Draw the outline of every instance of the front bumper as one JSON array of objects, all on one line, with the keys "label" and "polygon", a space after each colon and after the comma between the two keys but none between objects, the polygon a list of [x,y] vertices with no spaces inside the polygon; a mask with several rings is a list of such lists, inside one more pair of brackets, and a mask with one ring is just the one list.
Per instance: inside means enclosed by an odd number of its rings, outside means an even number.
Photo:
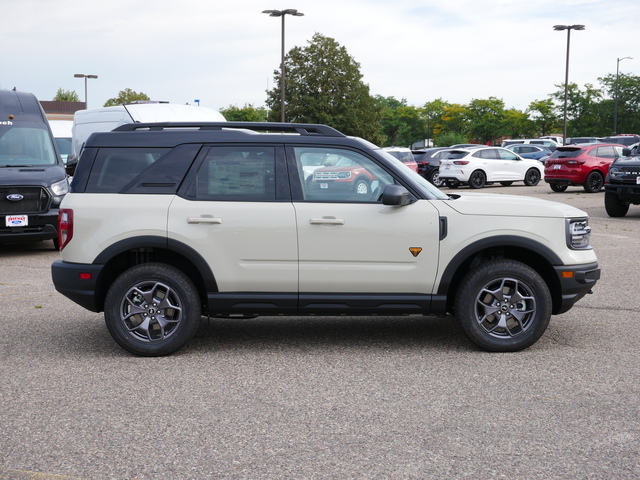
[{"label": "front bumper", "polygon": [[52,209],[45,213],[41,214],[28,214],[28,225],[17,227],[6,227],[6,218],[7,214],[0,215],[0,243],[12,243],[31,242],[48,240],[57,238],[58,234],[57,228],[58,218],[58,209]]},{"label": "front bumper", "polygon": [[640,185],[630,184],[605,184],[605,191],[612,193],[617,195],[618,199],[622,202],[630,203],[635,204],[640,204]]},{"label": "front bumper", "polygon": [[554,267],[560,283],[561,298],[554,306],[554,314],[561,314],[567,312],[576,302],[589,293],[600,277],[601,271],[597,263],[574,266],[558,266]]}]

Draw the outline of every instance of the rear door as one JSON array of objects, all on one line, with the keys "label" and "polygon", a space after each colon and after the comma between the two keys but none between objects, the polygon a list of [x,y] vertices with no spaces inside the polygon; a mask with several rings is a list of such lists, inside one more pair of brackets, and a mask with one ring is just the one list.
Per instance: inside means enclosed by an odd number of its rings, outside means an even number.
[{"label": "rear door", "polygon": [[272,145],[217,145],[204,148],[196,162],[197,170],[191,177],[181,196],[175,198],[169,209],[168,227],[169,237],[188,245],[201,254],[212,270],[220,292],[298,292],[298,254],[295,212],[290,198],[288,182],[276,181],[277,176],[286,179],[286,169],[284,165],[283,148]]}]

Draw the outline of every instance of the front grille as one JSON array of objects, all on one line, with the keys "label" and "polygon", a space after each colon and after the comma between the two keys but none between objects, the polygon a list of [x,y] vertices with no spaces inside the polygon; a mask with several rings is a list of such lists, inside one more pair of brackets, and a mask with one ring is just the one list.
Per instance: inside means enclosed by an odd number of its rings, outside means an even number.
[{"label": "front grille", "polygon": [[637,180],[640,175],[640,168],[637,166],[624,166],[622,167],[618,167],[618,170],[625,173],[621,176],[617,176],[617,179],[627,182],[637,183]]},{"label": "front grille", "polygon": [[[47,190],[42,187],[27,187],[17,186],[15,187],[0,187],[0,214],[6,215],[9,214],[26,214],[43,213],[48,211],[50,203],[50,196]],[[22,195],[23,199],[18,201],[9,200],[7,197],[15,194]]]}]

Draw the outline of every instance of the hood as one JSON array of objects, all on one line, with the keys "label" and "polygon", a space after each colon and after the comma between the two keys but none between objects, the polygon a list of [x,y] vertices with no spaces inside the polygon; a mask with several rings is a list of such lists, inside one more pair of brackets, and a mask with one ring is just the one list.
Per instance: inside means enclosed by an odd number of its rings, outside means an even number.
[{"label": "hood", "polygon": [[41,186],[47,188],[66,177],[65,169],[59,165],[53,165],[49,166],[17,167],[4,167],[0,168],[0,186]]},{"label": "hood", "polygon": [[531,197],[511,195],[472,193],[462,195],[450,200],[444,200],[451,208],[464,215],[489,216],[539,217],[567,218],[572,217],[588,217],[587,213],[574,207],[560,203]]}]

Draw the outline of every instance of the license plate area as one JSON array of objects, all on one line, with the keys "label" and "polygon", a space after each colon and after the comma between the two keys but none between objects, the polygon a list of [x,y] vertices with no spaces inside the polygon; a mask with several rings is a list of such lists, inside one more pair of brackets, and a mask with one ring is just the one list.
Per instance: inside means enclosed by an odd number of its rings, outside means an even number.
[{"label": "license plate area", "polygon": [[7,215],[5,218],[5,223],[6,227],[23,227],[28,226],[28,215]]}]

